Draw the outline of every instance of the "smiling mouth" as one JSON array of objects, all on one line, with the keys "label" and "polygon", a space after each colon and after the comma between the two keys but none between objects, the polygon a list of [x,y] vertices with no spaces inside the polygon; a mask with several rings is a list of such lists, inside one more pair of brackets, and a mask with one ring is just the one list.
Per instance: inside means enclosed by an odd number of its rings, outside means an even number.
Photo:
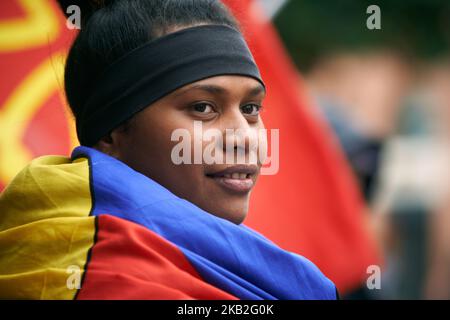
[{"label": "smiling mouth", "polygon": [[220,186],[226,190],[233,193],[246,194],[254,187],[256,175],[258,171],[258,167],[253,165],[238,165],[226,168],[222,170],[206,174],[207,177],[212,179]]}]

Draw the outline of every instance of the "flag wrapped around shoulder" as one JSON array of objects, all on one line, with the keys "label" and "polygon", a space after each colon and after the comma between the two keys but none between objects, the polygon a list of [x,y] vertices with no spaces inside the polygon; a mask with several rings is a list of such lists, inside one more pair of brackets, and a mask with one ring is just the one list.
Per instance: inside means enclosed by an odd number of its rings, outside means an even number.
[{"label": "flag wrapped around shoulder", "polygon": [[307,259],[281,249],[258,233],[243,225],[237,225],[207,213],[191,203],[176,196],[154,181],[115,159],[91,148],[79,147],[72,152],[72,159],[50,155],[36,159],[17,176],[0,196],[0,298],[89,299],[336,299],[336,287]]}]

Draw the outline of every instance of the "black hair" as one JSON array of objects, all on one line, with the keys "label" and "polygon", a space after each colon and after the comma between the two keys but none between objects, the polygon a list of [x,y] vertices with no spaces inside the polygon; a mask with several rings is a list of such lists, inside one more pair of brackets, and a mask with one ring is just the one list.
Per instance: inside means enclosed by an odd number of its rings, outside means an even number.
[{"label": "black hair", "polygon": [[81,13],[81,28],[69,52],[66,63],[64,83],[67,100],[75,118],[80,115],[87,100],[92,92],[96,90],[96,83],[99,77],[109,65],[132,50],[143,45],[148,42],[172,32],[176,28],[181,28],[204,24],[226,25],[239,31],[238,24],[232,15],[220,0],[95,0],[86,0],[82,1],[70,0],[57,0],[66,16],[66,8],[74,4],[79,6]]}]

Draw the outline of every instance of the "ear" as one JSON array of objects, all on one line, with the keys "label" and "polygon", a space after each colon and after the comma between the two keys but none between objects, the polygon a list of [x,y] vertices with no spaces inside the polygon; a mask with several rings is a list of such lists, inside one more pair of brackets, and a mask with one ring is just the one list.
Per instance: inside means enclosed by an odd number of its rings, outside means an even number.
[{"label": "ear", "polygon": [[121,156],[122,154],[123,148],[129,144],[129,135],[131,127],[130,123],[133,118],[125,122],[114,129],[109,133],[101,138],[93,147],[98,150],[115,158],[121,160]]},{"label": "ear", "polygon": [[119,158],[118,138],[115,132],[113,131],[108,134],[100,139],[93,147],[98,150],[115,158]]}]

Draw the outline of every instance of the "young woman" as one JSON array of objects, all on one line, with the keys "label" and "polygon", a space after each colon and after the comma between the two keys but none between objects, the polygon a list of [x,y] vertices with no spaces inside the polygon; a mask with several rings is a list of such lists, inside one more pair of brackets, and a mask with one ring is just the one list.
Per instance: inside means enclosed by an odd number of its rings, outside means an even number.
[{"label": "young woman", "polygon": [[[81,1],[82,27],[68,55],[65,72],[65,92],[75,118],[80,146],[73,151],[71,158],[50,156],[36,159],[15,178],[0,198],[0,296],[13,298],[160,299],[336,299],[336,287],[310,262],[301,256],[285,251],[242,224],[247,213],[251,190],[256,183],[262,163],[259,130],[264,128],[260,113],[266,89],[257,67],[234,18],[219,0],[117,0],[113,1]],[[210,145],[205,139],[197,140],[195,130],[200,125],[203,131],[213,129],[221,134],[215,136],[214,157],[225,160],[231,151],[233,163],[206,160],[179,163],[179,158],[187,159],[198,150],[202,156]],[[180,142],[175,133],[180,131],[191,138],[181,152],[174,152]],[[235,156],[239,151],[246,160],[256,157],[256,162],[237,163]],[[74,1],[59,1],[63,9]],[[240,130],[249,134],[241,136],[234,134]]]}]

